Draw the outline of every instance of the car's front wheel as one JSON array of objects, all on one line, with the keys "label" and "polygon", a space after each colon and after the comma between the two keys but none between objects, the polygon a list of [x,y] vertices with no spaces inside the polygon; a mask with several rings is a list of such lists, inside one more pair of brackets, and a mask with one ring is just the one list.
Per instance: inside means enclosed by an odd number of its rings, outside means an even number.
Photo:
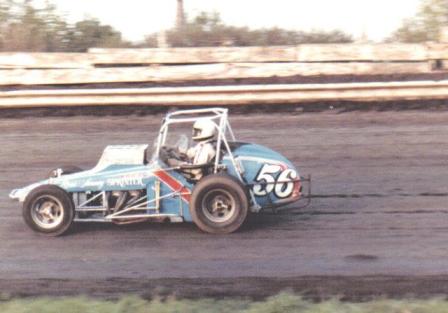
[{"label": "car's front wheel", "polygon": [[224,174],[214,174],[201,179],[194,189],[192,195],[190,202],[190,210],[193,220],[198,227],[203,231],[216,234],[231,233],[239,229],[244,222],[247,216],[249,208],[249,203],[247,193],[244,187],[238,180],[231,176]]},{"label": "car's front wheel", "polygon": [[23,205],[23,217],[27,225],[36,232],[51,236],[58,236],[63,234],[69,230],[74,218],[74,212],[73,203],[69,195],[62,189],[53,185],[43,185],[35,189],[27,196]]}]

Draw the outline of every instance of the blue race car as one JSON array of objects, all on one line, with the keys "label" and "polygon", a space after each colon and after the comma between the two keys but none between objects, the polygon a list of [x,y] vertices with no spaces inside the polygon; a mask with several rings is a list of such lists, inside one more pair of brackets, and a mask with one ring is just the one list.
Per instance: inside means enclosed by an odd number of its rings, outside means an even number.
[{"label": "blue race car", "polygon": [[[228,120],[228,109],[215,108],[177,111],[166,115],[155,143],[153,157],[147,161],[148,145],[107,146],[95,168],[84,171],[78,168],[59,168],[51,171],[48,179],[11,192],[10,198],[23,202],[23,217],[28,226],[39,233],[56,236],[68,231],[73,222],[109,222],[124,224],[149,221],[194,222],[201,230],[210,233],[230,233],[239,229],[250,211],[255,213],[267,208],[276,208],[300,200],[302,188],[300,175],[292,163],[280,154],[260,145],[236,141]],[[177,134],[180,128],[206,121],[213,127],[206,145],[213,150],[210,158],[199,163],[188,157],[189,145],[187,136]]]}]

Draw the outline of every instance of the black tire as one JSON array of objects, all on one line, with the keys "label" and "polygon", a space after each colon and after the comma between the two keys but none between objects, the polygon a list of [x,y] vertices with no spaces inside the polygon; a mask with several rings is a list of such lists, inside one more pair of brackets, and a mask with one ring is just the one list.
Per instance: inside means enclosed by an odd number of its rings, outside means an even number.
[{"label": "black tire", "polygon": [[[22,212],[23,217],[27,225],[33,230],[39,233],[50,236],[60,236],[68,231],[73,222],[74,216],[74,206],[69,194],[62,189],[54,185],[42,185],[31,191],[24,201]],[[53,220],[53,223],[49,222]]]},{"label": "black tire", "polygon": [[204,232],[216,234],[223,234],[235,232],[239,229],[246,219],[249,209],[249,202],[246,188],[235,178],[226,174],[212,174],[201,179],[194,189],[190,201],[190,213],[195,224]]},{"label": "black tire", "polygon": [[60,168],[61,170],[61,175],[66,175],[75,173],[83,171],[84,170],[76,166],[64,166],[66,167],[55,168],[50,171],[47,176],[49,178],[56,178],[57,176],[57,172]]}]

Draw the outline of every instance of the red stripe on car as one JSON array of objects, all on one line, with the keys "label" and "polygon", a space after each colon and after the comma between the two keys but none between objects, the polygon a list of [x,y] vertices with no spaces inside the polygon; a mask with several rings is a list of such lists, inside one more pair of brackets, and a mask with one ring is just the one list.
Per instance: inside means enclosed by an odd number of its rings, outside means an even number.
[{"label": "red stripe on car", "polygon": [[162,169],[161,169],[154,171],[154,175],[157,177],[171,189],[176,192],[180,192],[181,197],[185,202],[189,203],[191,195],[191,191],[181,183]]}]

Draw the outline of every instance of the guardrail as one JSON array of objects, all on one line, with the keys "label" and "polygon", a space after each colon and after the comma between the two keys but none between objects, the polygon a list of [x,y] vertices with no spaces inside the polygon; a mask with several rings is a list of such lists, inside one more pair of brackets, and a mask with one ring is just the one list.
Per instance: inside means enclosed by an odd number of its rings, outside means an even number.
[{"label": "guardrail", "polygon": [[62,107],[85,106],[143,105],[148,106],[162,106],[227,105],[280,104],[343,101],[371,101],[431,99],[448,99],[448,80],[435,82],[431,81],[387,83],[355,83],[333,84],[270,85],[219,86],[215,87],[186,87],[110,89],[56,90],[6,91],[0,92],[0,108]]},{"label": "guardrail", "polygon": [[308,45],[273,47],[228,47],[141,49],[92,49],[87,53],[0,53],[0,86],[15,85],[43,85],[125,82],[165,82],[222,79],[260,78],[279,76],[284,77],[299,75],[304,76],[327,75],[363,75],[408,73],[417,74],[445,70],[444,61],[448,59],[448,44],[327,44],[325,45]]}]

